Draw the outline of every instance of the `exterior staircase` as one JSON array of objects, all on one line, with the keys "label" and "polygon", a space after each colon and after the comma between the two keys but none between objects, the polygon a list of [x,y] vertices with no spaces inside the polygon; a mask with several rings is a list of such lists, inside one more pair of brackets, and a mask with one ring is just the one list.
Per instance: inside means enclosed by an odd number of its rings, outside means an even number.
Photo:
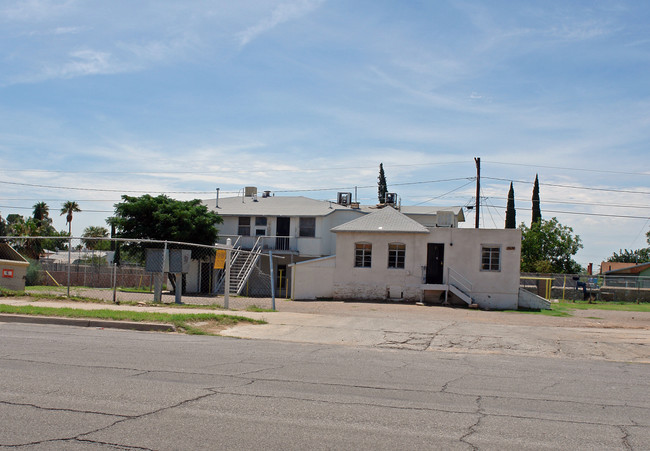
[{"label": "exterior staircase", "polygon": [[[260,238],[258,238],[250,251],[241,250],[241,246],[233,249],[230,264],[230,294],[234,294],[239,295],[245,286],[247,281],[251,274],[261,255],[261,249]],[[218,294],[224,294],[225,284],[225,269],[220,274],[215,291]]]},{"label": "exterior staircase", "polygon": [[448,266],[447,289],[445,303],[447,300],[449,290],[460,299],[470,305],[476,304],[471,295],[472,293],[473,287],[472,283],[461,274]]}]

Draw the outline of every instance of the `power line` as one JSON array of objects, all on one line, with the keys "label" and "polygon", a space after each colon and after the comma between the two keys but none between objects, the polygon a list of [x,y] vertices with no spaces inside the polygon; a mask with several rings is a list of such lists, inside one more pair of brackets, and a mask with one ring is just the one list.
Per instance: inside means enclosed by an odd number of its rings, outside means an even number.
[{"label": "power line", "polygon": [[[541,185],[546,186],[550,186],[575,189],[583,190],[612,192],[621,193],[626,193],[637,194],[650,195],[650,192],[646,191],[621,190],[601,188],[588,187],[584,187],[572,185],[568,185],[547,183],[538,183]],[[527,184],[532,184],[532,182],[502,178],[490,177],[482,177],[486,179]]]},{"label": "power line", "polygon": [[[650,217],[646,216],[624,215],[620,215],[600,213],[577,212],[575,211],[564,211],[543,209],[542,212],[556,213],[578,215],[592,216],[607,217],[619,218],[628,219],[650,219]],[[531,211],[533,208],[521,208],[517,207],[517,210],[524,210]],[[506,209],[508,207],[502,206],[494,207]]]},{"label": "power line", "polygon": [[[157,176],[161,175],[194,174],[216,174],[215,170],[207,171],[199,171],[195,170],[189,171],[121,171],[78,171],[62,170],[40,169],[0,169],[0,172],[23,173],[45,173],[68,174],[89,174],[126,175],[153,175]],[[344,166],[337,166],[323,167],[316,169],[303,168],[287,169],[275,169],[271,172],[298,172],[302,173],[309,172],[352,170],[358,171],[362,166],[354,166],[346,165]],[[453,161],[451,162],[400,164],[393,164],[389,167],[423,167],[464,164],[468,161]],[[264,168],[258,169],[238,169],[236,170],[228,169],[228,172],[239,173],[269,173],[268,169]],[[363,166],[364,169],[376,168],[376,166]]]},{"label": "power line", "polygon": [[564,167],[544,165],[535,165],[518,163],[491,161],[488,160],[487,163],[503,165],[518,166],[537,168],[553,169],[558,170],[569,170],[573,172],[577,171],[580,172],[605,173],[627,175],[631,175],[650,176],[650,172],[627,172],[623,171],[601,170],[581,168],[571,167]]}]

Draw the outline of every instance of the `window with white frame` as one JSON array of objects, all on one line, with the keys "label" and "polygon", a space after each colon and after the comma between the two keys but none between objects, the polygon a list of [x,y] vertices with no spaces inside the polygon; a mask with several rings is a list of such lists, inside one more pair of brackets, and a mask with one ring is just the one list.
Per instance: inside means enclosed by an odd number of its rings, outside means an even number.
[{"label": "window with white frame", "polygon": [[481,255],[481,271],[500,271],[500,258],[501,250],[500,246],[492,245],[483,245]]},{"label": "window with white frame", "polygon": [[315,237],[316,219],[315,217],[299,217],[299,237]]},{"label": "window with white frame", "polygon": [[402,243],[388,243],[388,268],[392,268],[403,269],[405,266],[405,250],[406,246]]},{"label": "window with white frame", "polygon": [[265,236],[266,234],[267,218],[265,217],[256,217],[255,220],[255,235],[258,236]]},{"label": "window with white frame", "polygon": [[362,268],[370,268],[371,264],[372,244],[370,243],[355,243],[355,259],[354,266]]},{"label": "window with white frame", "polygon": [[251,218],[246,216],[241,216],[243,217],[239,217],[238,228],[238,235],[245,236],[250,236],[250,232]]}]

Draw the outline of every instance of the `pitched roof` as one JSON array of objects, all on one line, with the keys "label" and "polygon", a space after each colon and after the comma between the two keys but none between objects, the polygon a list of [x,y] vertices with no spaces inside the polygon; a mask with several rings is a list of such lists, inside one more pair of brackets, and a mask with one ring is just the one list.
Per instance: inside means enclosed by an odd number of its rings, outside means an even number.
[{"label": "pitched roof", "polygon": [[385,207],[371,213],[338,226],[331,229],[332,232],[381,232],[385,233],[389,232],[394,233],[429,233],[428,229],[414,220],[409,218],[392,207]]}]

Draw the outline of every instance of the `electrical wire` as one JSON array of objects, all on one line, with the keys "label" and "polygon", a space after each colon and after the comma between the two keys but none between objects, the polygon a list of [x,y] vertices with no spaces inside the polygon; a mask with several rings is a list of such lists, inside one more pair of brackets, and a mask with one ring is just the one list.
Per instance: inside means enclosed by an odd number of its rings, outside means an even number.
[{"label": "electrical wire", "polygon": [[569,170],[575,172],[607,173],[612,174],[631,175],[650,176],[650,172],[626,172],[622,171],[602,170],[589,169],[585,168],[568,167],[564,167],[544,165],[534,165],[521,163],[503,162],[494,161],[486,160],[481,161],[490,164],[517,166],[537,168],[541,168],[559,170]]},{"label": "electrical wire", "polygon": [[[604,188],[584,187],[572,185],[568,185],[547,183],[541,183],[540,181],[539,186],[549,186],[567,188],[583,190],[598,191],[614,192],[619,193],[626,193],[637,194],[650,195],[650,191],[641,191],[608,189]],[[482,175],[482,179],[496,180],[509,182],[529,184],[533,184],[533,182],[517,180],[503,178],[489,177],[483,177]]]}]

